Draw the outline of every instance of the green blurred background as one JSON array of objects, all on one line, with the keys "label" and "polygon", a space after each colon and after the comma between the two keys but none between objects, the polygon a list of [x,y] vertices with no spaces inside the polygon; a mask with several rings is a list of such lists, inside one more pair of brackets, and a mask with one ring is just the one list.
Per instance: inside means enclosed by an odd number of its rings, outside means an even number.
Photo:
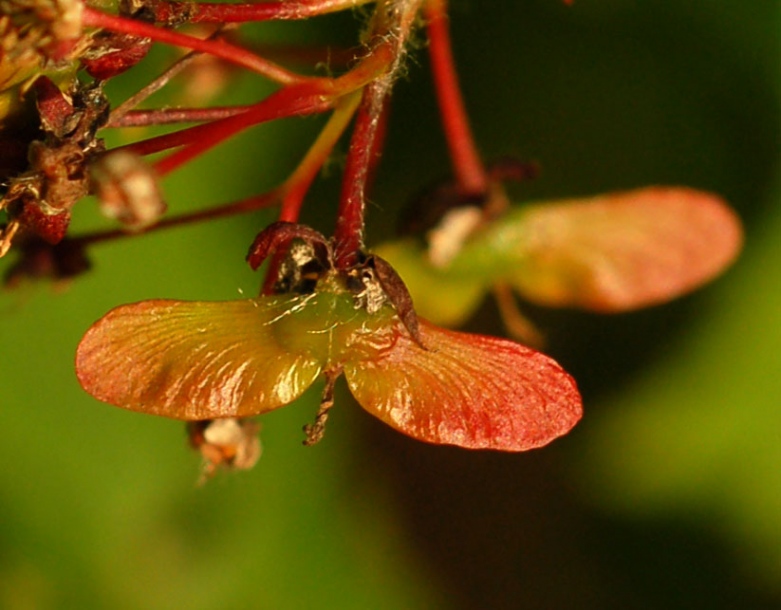
[{"label": "green blurred background", "polygon": [[[517,455],[472,452],[417,443],[393,432],[354,405],[343,387],[324,442],[313,448],[301,447],[301,427],[316,411],[317,388],[296,404],[263,418],[264,457],[252,472],[229,473],[197,488],[198,457],[187,449],[181,424],[110,408],[82,393],[71,370],[76,343],[89,325],[114,305],[148,298],[229,299],[256,293],[259,280],[242,262],[247,246],[269,217],[263,213],[106,244],[93,250],[94,270],[62,291],[40,284],[0,296],[0,609],[484,608],[497,609],[639,608],[781,608],[781,180],[778,170],[781,98],[781,3],[775,0],[577,0],[572,8],[553,0],[453,0],[452,23],[456,56],[479,144],[488,159],[510,154],[542,163],[542,177],[512,189],[518,200],[583,195],[656,183],[683,184],[722,193],[744,218],[747,236],[743,257],[726,275],[703,290],[667,306],[613,317],[530,310],[549,337],[550,353],[578,378],[585,398],[586,417],[571,434],[544,449]],[[373,243],[388,238],[397,212],[415,192],[447,174],[448,166],[422,47],[398,86],[385,158],[372,198],[369,235]],[[301,156],[323,121],[305,118],[257,128],[165,181],[172,214],[257,193],[278,183]],[[349,43],[356,36],[351,15],[300,23],[256,27],[262,40]],[[305,218],[330,232],[339,176],[335,167],[312,192]],[[121,100],[166,58],[161,53],[134,69],[112,93]],[[243,76],[222,102],[253,100],[269,91],[258,79]],[[494,307],[488,302],[469,328],[501,333]],[[91,201],[77,207],[76,229],[102,225]]]}]

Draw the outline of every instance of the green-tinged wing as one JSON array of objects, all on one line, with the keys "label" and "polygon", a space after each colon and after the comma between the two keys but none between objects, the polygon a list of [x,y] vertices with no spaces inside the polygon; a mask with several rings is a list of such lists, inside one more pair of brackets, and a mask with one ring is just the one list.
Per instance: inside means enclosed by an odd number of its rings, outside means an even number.
[{"label": "green-tinged wing", "polygon": [[581,417],[581,399],[573,379],[555,362],[543,354],[504,339],[461,333],[439,328],[421,319],[420,326],[423,348],[401,332],[394,346],[379,357],[346,364],[344,369],[349,388],[362,407],[396,429],[414,438],[432,443],[457,445],[466,448],[520,451],[542,446],[569,431]]},{"label": "green-tinged wing", "polygon": [[76,360],[77,376],[84,389],[99,400],[127,409],[184,420],[250,416],[265,412],[293,401],[311,385],[321,371],[321,361],[303,351],[289,352],[276,336],[275,327],[296,305],[296,299],[263,297],[257,299],[220,302],[189,302],[166,300],[155,300],[117,307],[90,328],[79,345]]},{"label": "green-tinged wing", "polygon": [[652,187],[633,191],[517,208],[471,239],[450,268],[456,276],[472,276],[482,272],[511,283],[525,298],[542,305],[580,307],[597,311],[622,311],[664,302],[694,289],[713,278],[734,260],[742,243],[741,225],[734,212],[716,195],[679,187]]},{"label": "green-tinged wing", "polygon": [[447,326],[458,326],[466,322],[479,306],[487,290],[487,284],[473,278],[463,278],[454,275],[447,270],[440,270],[434,267],[428,262],[424,247],[413,240],[403,240],[382,244],[372,251],[389,262],[402,279],[412,298],[415,309],[418,315],[435,323]]}]

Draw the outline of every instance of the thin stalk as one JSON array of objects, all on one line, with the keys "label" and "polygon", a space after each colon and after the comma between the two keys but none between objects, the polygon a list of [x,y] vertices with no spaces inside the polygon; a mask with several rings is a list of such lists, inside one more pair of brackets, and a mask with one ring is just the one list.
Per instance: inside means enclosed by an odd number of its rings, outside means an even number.
[{"label": "thin stalk", "polygon": [[101,28],[116,32],[124,33],[152,39],[152,40],[210,54],[255,72],[283,85],[288,85],[308,81],[312,78],[294,73],[243,48],[229,43],[221,39],[215,40],[203,39],[154,26],[134,19],[104,13],[86,5],[83,10],[83,26]]},{"label": "thin stalk", "polygon": [[247,111],[253,106],[247,105],[200,108],[170,108],[139,110],[131,110],[118,117],[112,116],[106,126],[112,128],[142,127],[166,125],[181,123],[199,123],[213,121],[237,115]]},{"label": "thin stalk", "polygon": [[492,289],[502,320],[509,336],[524,344],[541,350],[545,345],[545,337],[540,331],[519,309],[512,288],[507,284],[500,282],[494,285]]},{"label": "thin stalk", "polygon": [[323,112],[333,107],[339,98],[363,87],[385,71],[393,59],[386,45],[382,45],[364,59],[350,71],[335,79],[321,78],[282,89],[252,107],[244,113],[149,140],[127,146],[133,151],[144,154],[182,145],[187,147],[159,161],[155,169],[161,175],[166,174],[239,132],[253,125],[275,119]]},{"label": "thin stalk", "polygon": [[432,73],[444,131],[455,176],[461,194],[466,197],[484,195],[488,187],[488,177],[476,147],[456,73],[448,24],[447,5],[446,0],[428,0],[425,7]]},{"label": "thin stalk", "polygon": [[343,178],[337,221],[334,233],[334,261],[337,268],[345,269],[355,265],[364,244],[365,204],[367,185],[380,152],[377,142],[381,133],[386,99],[391,89],[405,53],[405,47],[423,0],[387,0],[377,5],[368,39],[377,41],[371,51],[372,55],[382,48],[387,48],[393,58],[384,74],[378,76],[365,87],[350,143]]},{"label": "thin stalk", "polygon": [[185,16],[189,23],[206,23],[210,22],[225,23],[255,22],[273,20],[299,20],[354,8],[368,3],[374,0],[287,0],[283,1],[248,3],[202,3],[157,1],[153,4],[152,9],[156,20],[162,22],[174,22],[181,16]]},{"label": "thin stalk", "polygon": [[[361,96],[356,92],[341,100],[333,114],[308,152],[296,168],[281,185],[268,192],[227,204],[163,219],[142,232],[146,233],[246,213],[275,205],[281,200],[288,206],[287,215],[296,214],[290,220],[294,223],[297,217],[295,198],[302,197],[348,124],[358,105]],[[84,246],[139,234],[118,229],[82,235],[73,239]]]},{"label": "thin stalk", "polygon": [[[190,51],[171,65],[160,75],[111,111],[107,126],[113,126],[126,114],[162,88],[173,78],[180,73],[201,55],[201,52],[194,51]],[[220,28],[210,35],[206,40],[213,40],[221,34],[224,28]]]},{"label": "thin stalk", "polygon": [[309,188],[331,153],[335,145],[345,130],[358,107],[361,97],[357,91],[340,100],[332,115],[296,169],[279,189],[282,200],[279,221],[297,222],[304,197]]},{"label": "thin stalk", "polygon": [[92,232],[68,239],[85,246],[155,232],[161,230],[222,218],[270,207],[278,202],[278,194],[276,189],[265,193],[249,197],[235,202],[166,218],[140,232],[130,232],[120,229]]},{"label": "thin stalk", "polygon": [[[326,111],[333,106],[333,101],[329,95],[314,93],[302,96],[293,87],[281,90],[250,108],[246,112],[180,131],[169,136],[179,135],[179,143],[187,146],[160,160],[155,165],[155,169],[158,174],[163,176],[177,169],[181,166],[249,127],[273,120],[294,116],[302,116]],[[174,139],[165,140],[167,136],[161,136],[160,140],[168,144],[172,143]]]},{"label": "thin stalk", "polygon": [[373,156],[379,153],[374,145],[377,134],[385,98],[388,88],[387,84],[378,81],[370,84],[365,88],[352,135],[343,177],[341,196],[334,237],[334,255],[336,268],[347,268],[354,265],[357,261],[358,252],[363,248],[364,240],[365,192],[370,171],[374,163]]}]

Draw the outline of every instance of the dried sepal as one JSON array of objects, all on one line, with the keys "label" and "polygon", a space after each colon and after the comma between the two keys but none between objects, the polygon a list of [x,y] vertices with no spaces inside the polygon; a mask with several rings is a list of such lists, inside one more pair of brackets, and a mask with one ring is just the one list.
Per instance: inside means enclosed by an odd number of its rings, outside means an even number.
[{"label": "dried sepal", "polygon": [[324,236],[308,226],[290,222],[280,221],[271,224],[258,234],[252,244],[247,255],[246,259],[252,269],[256,271],[266,259],[278,252],[286,250],[295,238],[313,246],[316,245],[330,252],[330,249]]},{"label": "dried sepal", "polygon": [[[536,178],[540,171],[539,165],[534,162],[522,161],[512,157],[502,157],[485,166],[489,182],[487,192],[481,193],[464,192],[462,186],[453,179],[444,180],[418,193],[401,211],[397,228],[399,235],[408,236],[417,236],[430,235],[430,231],[440,231],[443,227],[443,219],[451,212],[455,212],[455,226],[445,232],[461,233],[465,225],[472,225],[476,210],[481,213],[484,221],[490,219],[506,209],[507,199],[501,184],[505,182],[523,182]],[[462,217],[461,212],[463,208],[472,208],[464,212]]]},{"label": "dried sepal", "polygon": [[268,258],[269,264],[261,294],[307,293],[312,292],[319,279],[333,267],[331,248],[324,236],[308,226],[292,222],[278,221],[270,225],[258,234],[250,248],[246,259],[252,269],[257,270]]},{"label": "dried sepal", "polygon": [[103,31],[93,35],[90,46],[80,55],[80,61],[89,75],[97,79],[105,80],[116,76],[137,64],[147,55],[152,45],[151,39],[128,34]]},{"label": "dried sepal", "polygon": [[106,121],[108,104],[100,85],[80,85],[75,90],[72,103],[44,76],[36,81],[39,94],[38,105],[41,115],[41,128],[46,136],[41,140],[33,140],[28,147],[28,170],[12,178],[0,202],[0,210],[6,210],[9,224],[0,231],[0,257],[7,252],[15,235],[33,234],[54,245],[65,237],[70,221],[72,208],[89,190],[88,165],[93,156],[103,151],[104,144],[95,134]]},{"label": "dried sepal", "polygon": [[88,192],[85,167],[85,156],[80,146],[68,141],[52,145],[39,141],[32,141],[28,150],[30,170],[12,179],[8,189],[0,202],[0,208],[7,211],[9,223],[2,238],[3,245],[0,255],[5,254],[15,233],[22,229],[56,245],[65,235],[70,223],[72,206]]},{"label": "dried sepal", "polygon": [[[376,298],[366,297],[364,307],[370,312],[377,310],[386,303],[390,303],[411,337],[423,348],[420,336],[418,318],[409,292],[401,278],[392,266],[380,256],[374,255],[369,255],[364,262],[354,269],[363,284],[363,293],[367,295],[377,294]],[[373,300],[378,305],[371,305]]]},{"label": "dried sepal", "polygon": [[65,239],[54,245],[33,236],[28,236],[17,249],[18,258],[6,271],[3,277],[3,286],[7,289],[13,289],[27,281],[34,280],[50,280],[60,286],[75,277],[87,272],[92,267],[83,244],[77,241]]},{"label": "dried sepal", "polygon": [[30,87],[36,94],[36,105],[40,118],[40,129],[57,138],[63,138],[76,129],[80,116],[75,110],[71,99],[49,78],[45,76],[39,76]]},{"label": "dried sepal", "polygon": [[348,363],[344,369],[349,388],[362,407],[396,429],[417,439],[432,443],[457,445],[464,448],[521,451],[542,446],[569,431],[582,416],[582,403],[575,382],[555,361],[540,353],[507,340],[446,330],[420,320],[421,339],[429,349],[423,349],[406,333],[399,333],[393,347],[375,358]]}]

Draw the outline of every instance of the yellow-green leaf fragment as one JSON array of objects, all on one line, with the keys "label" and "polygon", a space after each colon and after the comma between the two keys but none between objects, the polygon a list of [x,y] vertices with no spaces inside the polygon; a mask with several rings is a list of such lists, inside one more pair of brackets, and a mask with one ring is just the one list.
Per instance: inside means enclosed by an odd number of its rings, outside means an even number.
[{"label": "yellow-green leaf fragment", "polygon": [[410,436],[430,443],[455,445],[466,448],[523,451],[544,445],[569,431],[582,416],[582,403],[574,380],[554,361],[541,353],[504,339],[448,331],[420,319],[421,339],[427,349],[423,349],[405,333],[399,332],[395,344],[375,357],[346,363],[344,369],[349,388],[362,407],[396,429]]}]

